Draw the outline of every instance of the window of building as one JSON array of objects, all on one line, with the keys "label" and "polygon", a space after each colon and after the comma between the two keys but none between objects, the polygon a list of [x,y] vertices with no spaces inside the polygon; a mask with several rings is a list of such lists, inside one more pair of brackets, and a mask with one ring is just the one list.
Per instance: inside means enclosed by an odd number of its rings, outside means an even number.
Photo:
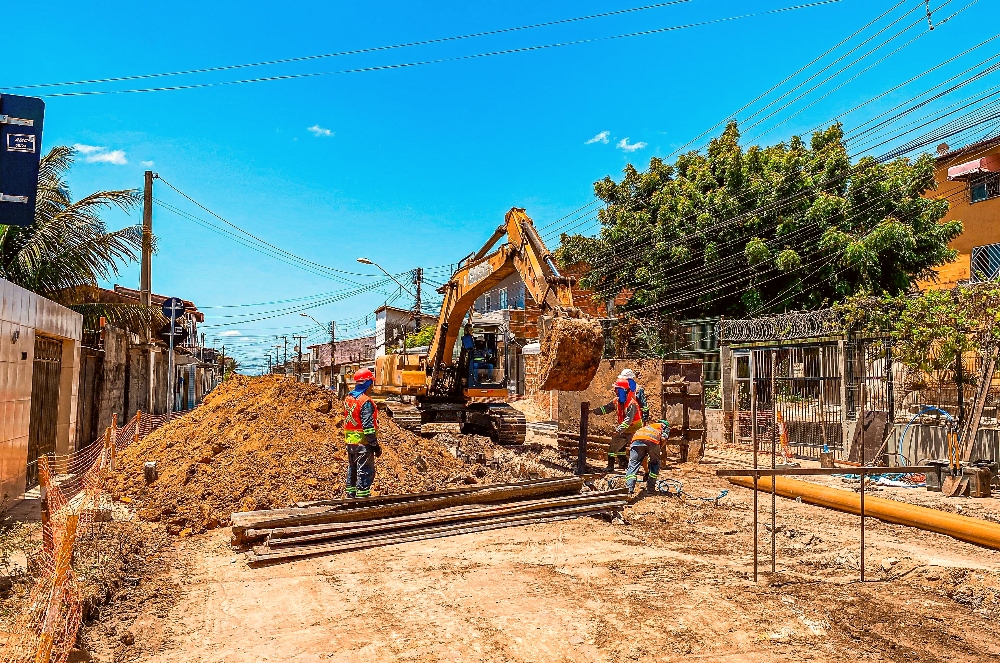
[{"label": "window of building", "polygon": [[501,288],[498,292],[498,309],[503,310],[507,309],[508,301],[508,293],[506,288]]},{"label": "window of building", "polygon": [[484,302],[484,312],[488,313],[492,310],[491,306],[492,302],[491,294],[486,294]]},{"label": "window of building", "polygon": [[969,194],[971,203],[981,202],[988,199],[1000,196],[1000,173],[988,173],[970,179],[969,184]]}]

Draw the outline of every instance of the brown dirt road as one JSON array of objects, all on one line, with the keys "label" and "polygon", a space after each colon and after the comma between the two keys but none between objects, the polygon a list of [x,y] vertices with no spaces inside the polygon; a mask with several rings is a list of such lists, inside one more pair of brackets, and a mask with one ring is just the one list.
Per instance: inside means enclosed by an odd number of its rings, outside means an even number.
[{"label": "brown dirt road", "polygon": [[[136,640],[125,658],[159,662],[330,661],[722,661],[731,662],[881,660],[890,661],[1000,661],[1000,636],[991,625],[1000,613],[1000,555],[950,538],[872,521],[868,533],[868,583],[858,583],[857,517],[779,499],[778,574],[751,582],[751,492],[724,484],[705,466],[668,471],[696,495],[716,494],[726,486],[732,491],[719,503],[656,496],[640,500],[626,511],[627,524],[614,524],[591,518],[469,535],[252,569],[229,546],[227,529],[178,541],[184,569],[174,574],[185,595],[166,616],[142,615],[132,627]],[[769,570],[770,532],[761,524],[761,571]]]}]

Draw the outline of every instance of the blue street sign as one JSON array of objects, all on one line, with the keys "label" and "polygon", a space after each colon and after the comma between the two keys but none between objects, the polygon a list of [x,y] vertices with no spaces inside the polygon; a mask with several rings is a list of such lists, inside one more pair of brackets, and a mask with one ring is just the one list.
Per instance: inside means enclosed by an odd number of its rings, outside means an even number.
[{"label": "blue street sign", "polygon": [[185,313],[186,309],[182,300],[176,297],[172,297],[165,300],[162,305],[162,310],[163,314],[168,320],[171,319],[171,309],[173,306],[173,317],[176,319]]},{"label": "blue street sign", "polygon": [[41,99],[0,93],[0,225],[29,226],[34,220],[42,137],[44,103]]}]

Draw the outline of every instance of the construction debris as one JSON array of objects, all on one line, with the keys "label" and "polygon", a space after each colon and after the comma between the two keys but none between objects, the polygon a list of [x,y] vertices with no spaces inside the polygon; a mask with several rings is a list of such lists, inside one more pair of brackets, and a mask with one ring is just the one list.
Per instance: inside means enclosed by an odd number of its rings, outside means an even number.
[{"label": "construction debris", "polygon": [[578,478],[562,478],[482,486],[466,490],[458,489],[407,496],[395,496],[362,500],[345,500],[320,506],[232,514],[234,541],[239,546],[262,540],[263,544],[254,546],[247,556],[252,564],[332,553],[549,521],[568,519],[590,514],[619,511],[625,506],[626,496],[623,490],[580,493],[584,482]]}]

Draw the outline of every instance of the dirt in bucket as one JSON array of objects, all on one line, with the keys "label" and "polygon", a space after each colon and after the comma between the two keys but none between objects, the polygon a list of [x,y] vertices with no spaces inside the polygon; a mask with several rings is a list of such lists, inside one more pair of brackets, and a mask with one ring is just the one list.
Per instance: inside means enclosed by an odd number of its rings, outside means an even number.
[{"label": "dirt in bucket", "polygon": [[542,336],[540,344],[540,390],[582,391],[588,388],[599,366],[604,349],[604,336],[599,320],[592,318],[575,318],[558,316],[550,319],[546,331]]}]

